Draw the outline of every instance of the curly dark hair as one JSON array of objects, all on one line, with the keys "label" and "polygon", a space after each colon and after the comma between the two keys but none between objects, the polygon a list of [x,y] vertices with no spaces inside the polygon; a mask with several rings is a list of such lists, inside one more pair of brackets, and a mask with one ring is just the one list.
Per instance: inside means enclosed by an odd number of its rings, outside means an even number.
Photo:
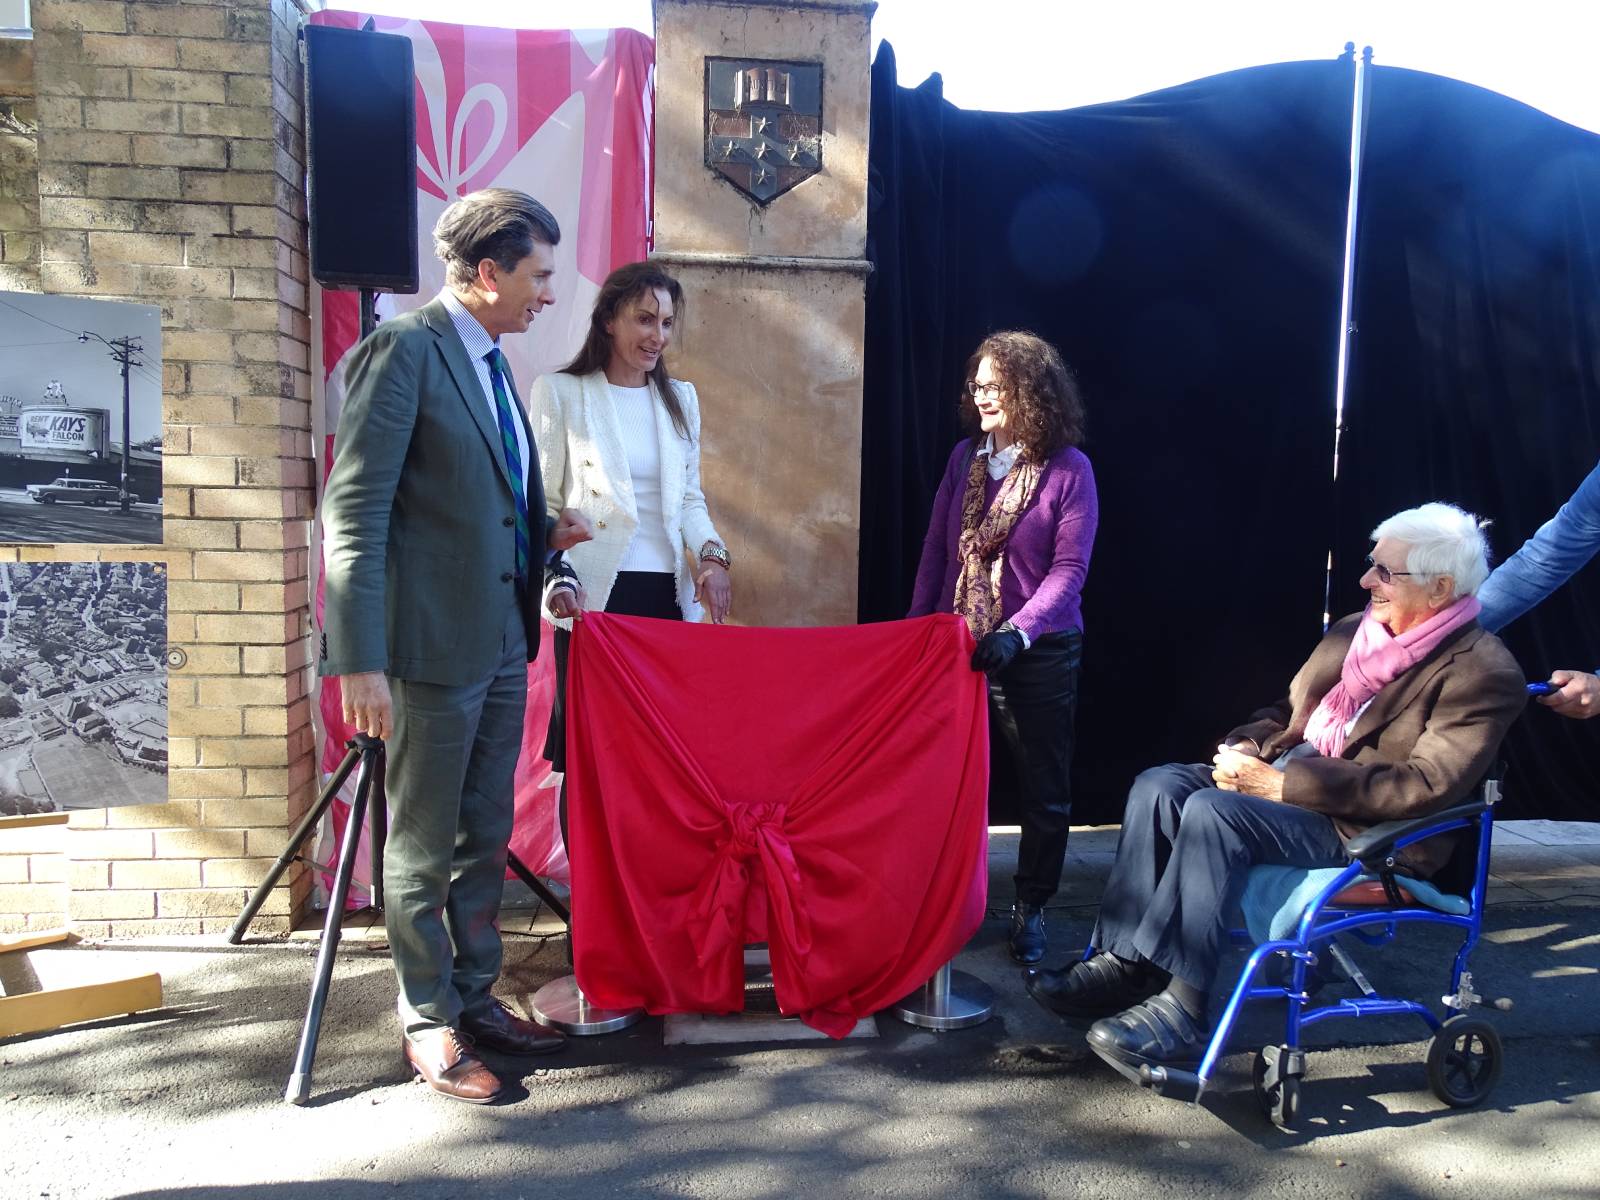
[{"label": "curly dark hair", "polygon": [[1029,331],[1013,330],[993,333],[982,341],[966,363],[961,401],[962,422],[978,436],[978,414],[965,387],[973,382],[980,364],[986,358],[991,360],[996,378],[1004,388],[1003,402],[1011,435],[1037,462],[1049,457],[1065,447],[1082,445],[1086,431],[1085,409],[1076,377],[1053,346]]}]

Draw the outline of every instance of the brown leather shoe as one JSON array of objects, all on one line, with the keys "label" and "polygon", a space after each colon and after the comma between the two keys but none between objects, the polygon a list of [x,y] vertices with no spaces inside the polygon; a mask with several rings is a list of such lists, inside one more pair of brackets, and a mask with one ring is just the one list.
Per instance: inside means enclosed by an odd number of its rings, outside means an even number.
[{"label": "brown leather shoe", "polygon": [[535,1055],[552,1053],[561,1050],[568,1042],[565,1034],[517,1015],[500,1000],[490,997],[486,1005],[472,1014],[462,1013],[460,1027],[478,1043],[490,1049],[512,1054]]},{"label": "brown leather shoe", "polygon": [[435,1091],[455,1099],[478,1104],[488,1103],[499,1097],[503,1090],[502,1081],[490,1071],[473,1051],[470,1038],[454,1029],[444,1027],[424,1033],[415,1039],[404,1038],[404,1056],[414,1075],[419,1076]]}]

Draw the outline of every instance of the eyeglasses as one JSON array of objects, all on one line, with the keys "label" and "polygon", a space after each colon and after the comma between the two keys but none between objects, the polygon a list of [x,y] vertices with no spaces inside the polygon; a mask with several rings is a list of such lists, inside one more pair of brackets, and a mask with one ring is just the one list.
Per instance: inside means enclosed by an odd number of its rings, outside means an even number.
[{"label": "eyeglasses", "polygon": [[998,399],[1003,391],[1003,386],[996,383],[981,385],[971,380],[966,386],[967,394],[975,400],[981,400],[992,402]]},{"label": "eyeglasses", "polygon": [[1395,571],[1382,564],[1375,561],[1370,553],[1365,560],[1368,568],[1375,571],[1380,582],[1384,584],[1390,584],[1393,578],[1399,576],[1409,576],[1415,573],[1407,571]]}]

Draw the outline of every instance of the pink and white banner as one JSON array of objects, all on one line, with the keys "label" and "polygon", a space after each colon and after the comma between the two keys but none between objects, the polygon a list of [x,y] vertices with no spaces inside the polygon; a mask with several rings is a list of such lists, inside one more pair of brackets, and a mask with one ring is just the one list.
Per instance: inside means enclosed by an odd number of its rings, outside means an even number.
[{"label": "pink and white banner", "polygon": [[[488,186],[516,187],[540,199],[555,214],[564,235],[556,251],[556,305],[543,311],[529,333],[504,345],[523,395],[534,378],[568,362],[582,341],[593,300],[605,276],[618,265],[646,257],[650,240],[653,126],[653,42],[637,30],[545,31],[471,27],[375,16],[376,31],[404,35],[412,41],[416,80],[417,180],[420,291],[414,296],[381,295],[377,307],[380,320],[429,303],[443,286],[443,267],[433,255],[431,229],[444,208],[457,197]],[[541,752],[554,684],[547,636],[538,662],[530,667],[528,722],[517,780],[517,826],[511,848],[534,872],[564,880],[567,866],[555,819],[555,790]],[[316,403],[322,480],[327,476],[343,390],[343,360],[359,337],[359,302],[356,292],[316,290],[313,301],[314,339],[321,355]],[[338,680],[322,680],[319,705],[324,737],[321,762],[325,777],[339,765],[351,730],[342,720]],[[359,29],[369,18],[359,12],[326,11],[312,15],[312,23]],[[348,804],[334,804],[334,828],[342,831]],[[357,881],[365,882],[366,854],[357,856]],[[355,784],[351,777],[341,797],[348,803]],[[324,618],[319,580],[317,620]]]}]

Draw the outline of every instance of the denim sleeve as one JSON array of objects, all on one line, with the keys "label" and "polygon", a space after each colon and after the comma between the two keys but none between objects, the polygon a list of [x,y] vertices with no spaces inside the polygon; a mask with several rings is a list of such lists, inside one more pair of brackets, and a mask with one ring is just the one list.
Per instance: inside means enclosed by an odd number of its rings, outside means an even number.
[{"label": "denim sleeve", "polygon": [[1498,631],[1545,598],[1600,551],[1600,465],[1596,466],[1554,517],[1543,525],[1516,553],[1495,569],[1476,595],[1484,608],[1478,620],[1489,631]]}]

